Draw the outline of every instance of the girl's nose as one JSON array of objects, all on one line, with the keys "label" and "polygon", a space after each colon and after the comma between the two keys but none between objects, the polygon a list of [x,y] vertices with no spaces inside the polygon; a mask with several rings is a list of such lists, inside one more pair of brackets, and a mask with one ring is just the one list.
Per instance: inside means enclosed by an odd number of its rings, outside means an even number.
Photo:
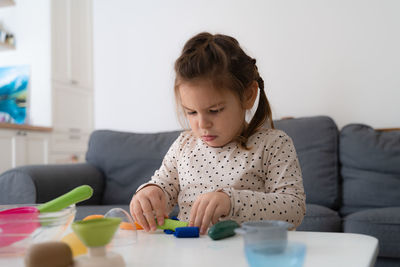
[{"label": "girl's nose", "polygon": [[199,121],[199,127],[203,129],[206,129],[211,127],[212,125],[211,119],[210,121],[207,117],[208,116],[200,116]]}]

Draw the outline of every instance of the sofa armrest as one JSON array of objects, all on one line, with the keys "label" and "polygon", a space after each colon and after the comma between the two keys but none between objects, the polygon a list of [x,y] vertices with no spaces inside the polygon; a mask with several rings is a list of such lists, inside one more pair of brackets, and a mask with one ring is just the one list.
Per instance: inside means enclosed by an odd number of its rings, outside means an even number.
[{"label": "sofa armrest", "polygon": [[87,163],[80,164],[48,165],[32,165],[14,168],[3,173],[0,177],[0,204],[15,204],[38,203],[43,203],[53,199],[69,191],[78,186],[85,184],[89,185],[94,189],[93,196],[80,204],[93,205],[100,204],[101,202],[104,189],[104,175],[92,165]]}]

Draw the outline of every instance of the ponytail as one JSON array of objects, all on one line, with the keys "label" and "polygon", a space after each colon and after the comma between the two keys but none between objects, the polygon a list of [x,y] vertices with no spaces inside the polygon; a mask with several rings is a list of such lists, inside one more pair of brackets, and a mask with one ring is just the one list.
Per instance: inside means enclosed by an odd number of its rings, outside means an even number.
[{"label": "ponytail", "polygon": [[[274,124],[272,118],[272,113],[269,102],[266,96],[264,89],[264,82],[259,74],[256,65],[255,66],[256,80],[258,84],[259,90],[259,100],[257,108],[255,113],[250,122],[243,132],[239,139],[240,144],[243,148],[248,149],[247,144],[248,138],[252,135],[259,129],[263,126],[266,121],[268,122],[268,127],[274,130]],[[254,64],[255,60],[253,60]]]}]

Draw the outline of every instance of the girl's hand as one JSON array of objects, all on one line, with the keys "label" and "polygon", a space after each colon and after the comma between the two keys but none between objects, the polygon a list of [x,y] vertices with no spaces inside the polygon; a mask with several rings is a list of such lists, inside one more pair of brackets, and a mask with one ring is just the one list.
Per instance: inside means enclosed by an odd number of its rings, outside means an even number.
[{"label": "girl's hand", "polygon": [[164,218],[168,217],[166,213],[166,201],[164,193],[162,189],[155,185],[148,185],[137,192],[132,198],[130,205],[130,210],[131,214],[136,222],[142,226],[147,233],[149,230],[154,231],[158,228],[155,219],[155,216],[159,225],[164,225]]},{"label": "girl's hand", "polygon": [[189,226],[193,226],[200,227],[200,234],[205,234],[210,223],[215,224],[221,216],[225,216],[229,214],[231,204],[229,196],[223,192],[211,192],[204,194],[200,195],[195,202],[191,210],[189,222]]}]

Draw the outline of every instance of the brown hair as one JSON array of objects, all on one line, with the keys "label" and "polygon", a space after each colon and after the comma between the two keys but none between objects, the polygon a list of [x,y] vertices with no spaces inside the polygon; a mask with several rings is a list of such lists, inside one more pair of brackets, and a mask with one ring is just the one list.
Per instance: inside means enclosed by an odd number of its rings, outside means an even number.
[{"label": "brown hair", "polygon": [[246,145],[248,138],[258,130],[267,119],[271,128],[274,128],[271,109],[268,100],[264,91],[264,81],[260,76],[256,64],[256,60],[246,55],[235,38],[226,35],[218,34],[213,35],[207,32],[203,32],[196,35],[187,41],[183,48],[182,53],[175,63],[175,70],[176,74],[175,85],[175,96],[178,105],[179,101],[180,103],[178,90],[181,83],[202,79],[210,80],[215,88],[225,88],[231,90],[243,101],[245,91],[255,80],[260,90],[259,101],[257,109],[253,117],[250,122],[238,138],[240,145],[247,149]]}]

